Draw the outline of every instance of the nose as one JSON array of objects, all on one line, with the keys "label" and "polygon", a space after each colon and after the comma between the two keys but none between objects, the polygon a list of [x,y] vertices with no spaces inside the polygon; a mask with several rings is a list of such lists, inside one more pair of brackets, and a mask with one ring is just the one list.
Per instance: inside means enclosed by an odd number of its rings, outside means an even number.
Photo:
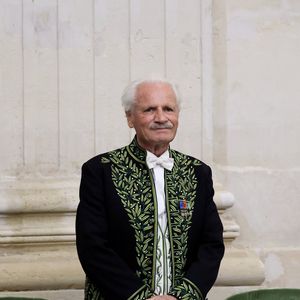
[{"label": "nose", "polygon": [[159,123],[163,123],[169,120],[167,118],[165,114],[165,113],[162,109],[158,109],[156,112],[155,117],[155,121]]}]

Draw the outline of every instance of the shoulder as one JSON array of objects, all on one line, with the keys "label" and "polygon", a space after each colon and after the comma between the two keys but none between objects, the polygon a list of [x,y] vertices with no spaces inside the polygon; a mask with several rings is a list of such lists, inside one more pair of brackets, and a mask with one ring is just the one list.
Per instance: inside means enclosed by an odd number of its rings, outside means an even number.
[{"label": "shoulder", "polygon": [[171,149],[171,155],[174,159],[175,163],[180,164],[185,164],[194,167],[196,173],[202,174],[211,175],[211,169],[209,165],[199,159],[189,155],[185,154],[173,149]]},{"label": "shoulder", "polygon": [[114,150],[99,154],[91,158],[82,164],[82,169],[86,169],[86,168],[90,169],[94,169],[105,168],[106,166],[110,166],[112,162],[112,157],[113,157],[124,151],[125,147],[123,147]]}]

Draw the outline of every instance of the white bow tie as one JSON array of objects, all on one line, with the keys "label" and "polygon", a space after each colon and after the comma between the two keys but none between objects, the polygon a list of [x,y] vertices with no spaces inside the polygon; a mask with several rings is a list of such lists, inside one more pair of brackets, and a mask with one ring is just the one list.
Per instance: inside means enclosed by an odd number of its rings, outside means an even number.
[{"label": "white bow tie", "polygon": [[174,159],[167,156],[169,152],[165,152],[162,156],[158,157],[156,156],[152,153],[148,151],[147,152],[146,162],[150,170],[156,166],[160,166],[168,170],[172,170],[174,163]]}]

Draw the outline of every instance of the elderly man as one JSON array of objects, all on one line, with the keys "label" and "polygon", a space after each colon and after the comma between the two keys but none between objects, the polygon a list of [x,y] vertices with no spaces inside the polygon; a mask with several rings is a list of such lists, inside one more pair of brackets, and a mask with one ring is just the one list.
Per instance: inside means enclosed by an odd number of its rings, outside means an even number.
[{"label": "elderly man", "polygon": [[128,146],[94,157],[83,165],[80,189],[80,201],[77,212],[76,226],[78,257],[86,274],[85,299],[125,300],[170,299],[203,300],[215,281],[224,251],[222,234],[223,228],[213,198],[214,193],[210,168],[199,160],[171,149],[169,145],[176,135],[180,107],[177,88],[166,80],[144,80],[131,83],[126,89],[122,98],[129,128],[135,128],[136,136]]}]

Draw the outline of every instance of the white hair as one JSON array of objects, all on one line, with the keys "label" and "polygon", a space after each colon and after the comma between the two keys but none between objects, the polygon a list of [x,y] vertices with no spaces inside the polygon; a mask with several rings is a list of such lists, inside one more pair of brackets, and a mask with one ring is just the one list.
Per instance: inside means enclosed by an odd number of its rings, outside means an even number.
[{"label": "white hair", "polygon": [[177,104],[179,109],[180,109],[181,103],[181,99],[179,90],[177,85],[174,83],[166,79],[162,78],[151,78],[147,79],[143,79],[132,81],[124,90],[121,99],[125,112],[127,112],[131,111],[133,107],[136,100],[136,95],[137,89],[141,84],[150,83],[164,83],[170,85],[172,89],[174,92]]}]

